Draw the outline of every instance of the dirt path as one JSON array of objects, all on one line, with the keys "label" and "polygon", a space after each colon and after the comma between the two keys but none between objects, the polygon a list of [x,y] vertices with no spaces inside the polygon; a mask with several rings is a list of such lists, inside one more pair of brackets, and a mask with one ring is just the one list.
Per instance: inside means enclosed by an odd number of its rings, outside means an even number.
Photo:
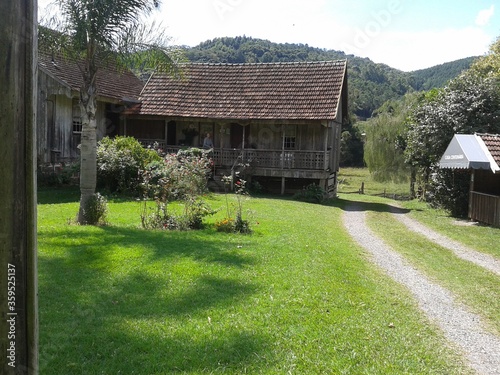
[{"label": "dirt path", "polygon": [[500,339],[484,330],[479,316],[471,313],[446,289],[432,282],[423,274],[407,263],[404,258],[394,251],[371,231],[366,224],[366,216],[361,205],[352,204],[347,207],[343,217],[344,224],[351,236],[371,255],[373,262],[383,269],[389,276],[409,289],[421,308],[431,321],[435,322],[442,330],[448,339],[462,349],[469,364],[479,375],[500,375]]}]

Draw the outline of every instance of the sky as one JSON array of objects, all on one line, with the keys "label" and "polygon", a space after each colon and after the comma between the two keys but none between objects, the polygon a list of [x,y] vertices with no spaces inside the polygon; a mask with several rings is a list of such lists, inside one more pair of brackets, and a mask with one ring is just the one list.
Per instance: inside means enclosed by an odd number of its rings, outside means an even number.
[{"label": "sky", "polygon": [[[500,0],[162,0],[160,8],[152,17],[166,29],[166,33],[171,36],[173,45],[195,46],[202,42],[219,37],[245,36],[264,39],[279,43],[300,43],[315,47],[336,50],[362,57],[405,71],[422,69],[469,56],[480,56],[487,53],[491,44],[500,36]],[[52,8],[46,6],[53,0],[39,0],[39,16],[45,16]]]}]

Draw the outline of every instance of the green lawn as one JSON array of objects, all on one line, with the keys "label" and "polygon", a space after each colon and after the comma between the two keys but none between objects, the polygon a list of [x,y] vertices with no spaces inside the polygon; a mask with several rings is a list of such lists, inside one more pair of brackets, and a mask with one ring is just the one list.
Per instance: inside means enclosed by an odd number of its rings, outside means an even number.
[{"label": "green lawn", "polygon": [[373,180],[368,168],[342,168],[339,173],[339,180],[338,191],[342,194],[347,194],[358,193],[363,185],[365,194],[391,198],[398,197],[409,197],[410,187],[409,181],[400,183],[390,182],[380,182]]},{"label": "green lawn", "polygon": [[[343,200],[323,206],[271,198],[250,198],[244,205],[252,211],[253,235],[220,234],[211,228],[194,232],[145,231],[139,228],[139,202],[120,200],[110,202],[109,226],[102,227],[84,227],[68,224],[76,213],[78,194],[73,191],[43,192],[39,193],[39,269],[40,359],[41,374],[247,374],[465,374],[469,372],[435,329],[421,314],[407,291],[386,277],[366,259],[366,254],[346,235],[341,222]],[[225,207],[223,197],[215,195],[206,198],[213,208]],[[212,221],[223,217],[223,209]],[[348,195],[344,199],[357,199],[356,195]]]},{"label": "green lawn", "polygon": [[433,209],[424,203],[416,200],[407,202],[400,202],[401,206],[410,210],[410,216],[414,218],[451,238],[463,243],[475,249],[493,255],[500,259],[500,229],[489,226],[471,223],[465,219],[459,219],[451,217],[446,211]]},{"label": "green lawn", "polygon": [[[487,326],[493,333],[500,334],[500,280],[498,276],[482,268],[455,256],[453,252],[434,243],[423,236],[409,231],[388,212],[385,204],[399,205],[408,211],[408,215],[435,230],[478,251],[500,258],[500,229],[482,225],[472,225],[465,220],[453,218],[446,211],[434,209],[419,201],[397,202],[382,198],[358,195],[356,199],[364,204],[367,209],[368,225],[394,249],[398,251],[417,268],[427,275],[432,279],[450,290],[469,306],[471,310],[482,316]],[[349,198],[353,196],[344,196]]]}]

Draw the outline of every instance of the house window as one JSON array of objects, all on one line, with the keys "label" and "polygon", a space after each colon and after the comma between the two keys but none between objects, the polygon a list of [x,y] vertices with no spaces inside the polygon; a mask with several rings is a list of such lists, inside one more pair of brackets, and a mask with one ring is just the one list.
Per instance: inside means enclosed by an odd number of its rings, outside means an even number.
[{"label": "house window", "polygon": [[73,100],[72,117],[72,129],[73,133],[80,134],[81,134],[82,130],[81,110],[80,108],[79,101],[75,99]]},{"label": "house window", "polygon": [[288,125],[284,127],[284,132],[283,139],[284,149],[295,149],[296,147],[296,127],[293,125]]},{"label": "house window", "polygon": [[284,148],[287,149],[295,149],[296,145],[296,137],[294,136],[285,136],[284,139]]}]

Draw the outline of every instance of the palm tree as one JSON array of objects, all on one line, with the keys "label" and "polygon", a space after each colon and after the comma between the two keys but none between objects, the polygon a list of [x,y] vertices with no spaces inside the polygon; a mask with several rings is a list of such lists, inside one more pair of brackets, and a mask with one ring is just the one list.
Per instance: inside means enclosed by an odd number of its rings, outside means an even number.
[{"label": "palm tree", "polygon": [[[40,43],[49,47],[54,53],[54,50],[78,62],[83,81],[80,91],[80,105],[82,119],[80,181],[80,206],[77,220],[81,224],[96,224],[89,221],[87,208],[95,194],[97,170],[96,161],[97,134],[96,113],[96,94],[97,90],[96,77],[97,71],[106,64],[129,68],[140,61],[142,68],[146,66],[175,71],[177,65],[175,60],[178,55],[174,50],[166,47],[166,39],[162,33],[151,33],[153,26],[149,30],[141,24],[141,16],[150,14],[154,9],[159,7],[159,0],[58,0],[61,12],[58,18],[57,34],[49,29],[40,29]],[[153,34],[157,37],[153,40],[145,40],[144,35],[149,36]]]}]

